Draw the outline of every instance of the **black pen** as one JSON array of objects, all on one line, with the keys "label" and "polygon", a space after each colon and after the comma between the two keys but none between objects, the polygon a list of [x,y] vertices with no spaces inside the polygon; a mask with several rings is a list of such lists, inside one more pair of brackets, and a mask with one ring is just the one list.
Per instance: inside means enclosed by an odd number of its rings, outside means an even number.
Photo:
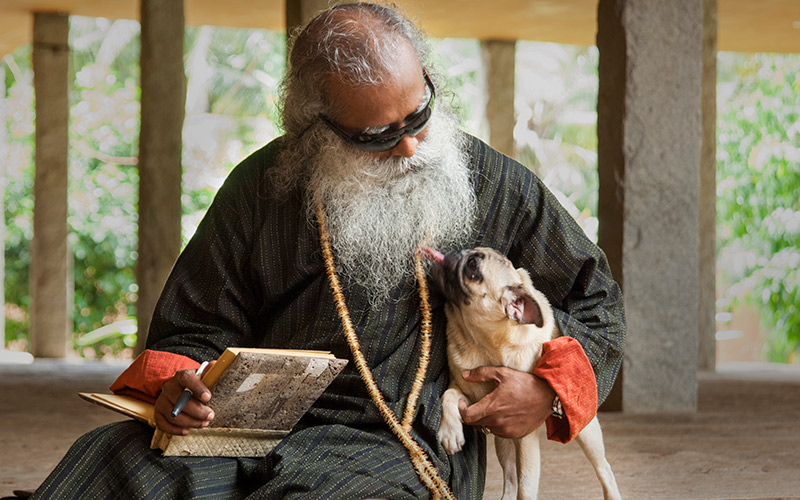
[{"label": "black pen", "polygon": [[[191,398],[193,394],[191,390],[187,388],[185,388],[180,396],[173,409],[171,415],[173,418],[178,416],[182,411],[188,402]],[[210,362],[204,361],[196,371],[196,375],[199,377]]]}]

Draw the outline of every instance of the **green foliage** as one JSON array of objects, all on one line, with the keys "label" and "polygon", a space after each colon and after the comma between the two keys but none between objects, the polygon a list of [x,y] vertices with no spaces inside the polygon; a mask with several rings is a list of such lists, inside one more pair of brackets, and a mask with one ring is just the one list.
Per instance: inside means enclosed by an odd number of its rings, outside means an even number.
[{"label": "green foliage", "polygon": [[[139,23],[128,21],[113,21],[72,16],[70,22],[71,65],[69,183],[69,235],[74,281],[74,296],[72,348],[82,356],[127,356],[135,343],[137,287],[134,270],[137,258],[138,148],[139,113]],[[285,57],[284,35],[265,31],[190,27],[187,31],[187,94],[195,99],[188,103],[184,134],[183,241],[188,241],[221,183],[235,163],[277,134],[275,96]],[[6,166],[6,339],[11,342],[28,340],[30,242],[33,236],[34,116],[30,47],[24,47],[13,54],[12,71],[6,71],[8,150]]]},{"label": "green foliage", "polygon": [[[589,237],[596,241],[598,224],[597,215],[598,194],[596,112],[598,78],[597,69],[599,55],[596,47],[583,47],[534,42],[516,42],[516,91],[515,102],[516,124],[514,133],[517,159],[538,174],[581,225]],[[481,62],[481,49],[478,40],[445,39],[434,41],[434,62],[446,80],[444,96],[451,101],[466,130],[488,141],[488,128],[485,116],[485,69]]]},{"label": "green foliage", "polygon": [[28,310],[30,305],[28,282],[30,257],[29,243],[33,236],[33,199],[32,195],[34,172],[32,168],[34,151],[33,102],[31,59],[31,47],[23,47],[6,59],[5,84],[7,91],[5,102],[6,120],[4,124],[7,142],[4,167],[5,199],[5,293],[7,298],[6,313],[6,341],[27,341],[29,326]]},{"label": "green foliage", "polygon": [[186,57],[187,85],[187,114],[184,124],[182,222],[184,244],[191,237],[219,187],[235,164],[259,147],[278,135],[279,112],[276,106],[279,82],[285,67],[285,37],[281,33],[259,30],[202,27],[198,28],[187,28]]},{"label": "green foliage", "polygon": [[85,355],[99,357],[109,354],[115,355],[127,348],[124,337],[120,335],[104,337],[93,343],[82,342],[83,336],[103,326],[135,316],[136,288],[134,271],[137,241],[137,196],[138,172],[135,166],[138,153],[139,108],[138,67],[138,23],[127,21],[110,22],[104,19],[72,18],[71,26],[73,86],[71,96],[69,211],[70,247],[72,251],[74,280],[73,329],[73,347]]},{"label": "green foliage", "polygon": [[782,362],[790,361],[800,353],[800,59],[800,56],[760,55],[719,54],[717,187],[718,266],[727,282],[732,284],[726,292],[727,299],[744,299],[756,307],[770,332],[767,349],[768,360]]},{"label": "green foliage", "polygon": [[598,222],[597,217],[598,189],[596,116],[599,54],[596,47],[567,46],[558,44],[535,42],[518,42],[516,59],[517,89],[516,105],[517,121],[514,133],[519,160],[540,176],[548,187],[576,220],[593,241],[597,241]]},{"label": "green foliage", "polygon": [[285,37],[280,33],[263,30],[249,30],[205,27],[198,29],[189,28],[189,36],[198,40],[208,39],[208,44],[195,44],[194,48],[205,51],[204,61],[208,69],[209,87],[208,98],[210,111],[220,115],[244,117],[266,117],[274,123],[278,122],[274,95],[285,65]]},{"label": "green foliage", "polygon": [[482,74],[480,48],[478,40],[449,38],[438,40],[432,40],[433,50],[431,56],[434,69],[439,72],[445,81],[439,83],[437,99],[441,98],[446,100],[448,104],[454,111],[467,131],[479,137],[486,135],[482,127],[484,120],[482,107],[484,103],[483,93],[480,83]]}]

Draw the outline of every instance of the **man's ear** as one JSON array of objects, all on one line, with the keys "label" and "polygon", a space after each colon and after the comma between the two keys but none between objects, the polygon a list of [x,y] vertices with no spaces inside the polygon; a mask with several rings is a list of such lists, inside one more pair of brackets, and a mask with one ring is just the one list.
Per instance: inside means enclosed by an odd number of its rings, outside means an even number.
[{"label": "man's ear", "polygon": [[541,309],[538,302],[520,285],[509,288],[511,298],[506,306],[506,313],[509,318],[521,324],[532,324],[540,328],[543,327],[544,321]]}]

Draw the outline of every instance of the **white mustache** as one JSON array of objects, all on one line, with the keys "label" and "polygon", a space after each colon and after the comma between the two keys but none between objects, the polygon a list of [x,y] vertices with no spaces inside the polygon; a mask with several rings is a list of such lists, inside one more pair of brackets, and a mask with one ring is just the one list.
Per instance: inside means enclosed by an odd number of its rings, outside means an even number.
[{"label": "white mustache", "polygon": [[450,116],[433,117],[424,141],[420,142],[414,157],[383,160],[346,148],[323,148],[315,159],[309,187],[314,202],[321,201],[325,207],[335,257],[345,279],[367,288],[374,303],[389,299],[396,287],[406,278],[413,276],[413,255],[424,239],[430,245],[443,247],[460,243],[469,235],[474,211],[474,197],[469,180],[469,173],[460,134]]}]

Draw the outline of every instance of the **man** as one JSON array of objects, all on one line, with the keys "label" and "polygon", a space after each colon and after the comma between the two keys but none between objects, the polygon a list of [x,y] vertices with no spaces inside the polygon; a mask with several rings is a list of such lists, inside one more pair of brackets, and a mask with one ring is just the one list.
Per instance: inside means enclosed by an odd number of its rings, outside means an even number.
[{"label": "man", "polygon": [[[369,371],[389,409],[400,419],[413,386],[422,348],[422,318],[413,258],[422,243],[445,251],[476,245],[495,247],[531,272],[534,283],[553,303],[563,338],[550,344],[535,375],[487,366],[473,370],[468,379],[495,383],[495,392],[462,411],[468,439],[461,453],[448,457],[435,438],[442,407],[439,399],[448,384],[442,298],[434,293],[430,360],[409,431],[412,438],[457,498],[480,498],[484,487],[485,441],[478,427],[509,437],[526,435],[548,418],[548,433],[565,442],[578,432],[609,392],[620,363],[625,329],[621,295],[603,255],[531,172],[459,130],[438,89],[423,35],[393,9],[371,4],[337,6],[315,18],[295,39],[284,84],[283,120],[286,134],[245,160],[232,172],[170,276],[154,315],[145,351],[111,389],[155,399],[157,427],[174,435],[207,425],[214,417],[202,403],[211,396],[191,371],[200,361],[215,359],[227,345],[331,350],[337,357],[352,358],[325,271],[320,244],[318,208],[324,214],[346,306]],[[149,449],[151,429],[132,421],[99,428],[81,438],[39,490],[36,497],[211,498],[417,498],[432,494],[411,462],[407,447],[392,433],[352,362],[273,452],[261,459],[163,457]],[[185,386],[197,395],[176,418],[168,414]],[[557,393],[565,416],[552,418]]]}]

